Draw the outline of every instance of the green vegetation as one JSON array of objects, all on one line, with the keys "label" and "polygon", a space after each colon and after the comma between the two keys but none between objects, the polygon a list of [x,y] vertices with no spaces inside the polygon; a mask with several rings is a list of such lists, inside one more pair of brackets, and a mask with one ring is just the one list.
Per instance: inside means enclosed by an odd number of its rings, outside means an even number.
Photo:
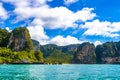
[{"label": "green vegetation", "polygon": [[[107,42],[102,45],[98,45],[96,48],[96,55],[97,63],[105,63],[107,62],[103,59],[110,58],[112,62],[112,60],[115,61],[119,61],[120,51],[120,42]],[[107,61],[109,61],[108,59]]]},{"label": "green vegetation", "polygon": [[70,63],[70,62],[73,57],[74,56],[70,54],[62,53],[62,52],[58,50],[54,50],[48,57],[44,59],[45,63],[50,64],[59,64],[66,63]]},{"label": "green vegetation", "polygon": [[76,63],[120,63],[120,42],[107,42],[101,45],[98,45],[95,49],[95,46],[94,45],[89,43],[77,44],[65,46],[59,46],[51,44],[42,46],[41,47],[38,41],[32,40],[31,39],[29,32],[25,27],[19,27],[21,28],[16,28],[11,32],[6,31],[8,30],[2,29],[0,27],[0,61],[1,65],[3,63],[37,63],[54,64],[59,64],[75,62]]},{"label": "green vegetation", "polygon": [[10,34],[7,30],[3,29],[0,28],[0,46],[2,47],[6,47],[6,46],[8,43]]},{"label": "green vegetation", "polygon": [[16,52],[15,50],[14,53],[11,49],[3,47],[0,47],[0,63],[30,63],[43,62],[43,59],[42,52],[38,51],[33,51],[29,52],[25,51]]},{"label": "green vegetation", "polygon": [[34,59],[28,56],[30,55],[25,51],[17,52],[12,52],[10,49],[6,48],[2,47],[4,48],[0,48],[0,63],[24,63],[29,62],[29,63],[33,61],[35,61],[35,59]]},{"label": "green vegetation", "polygon": [[[26,28],[22,27],[14,29],[10,34],[7,30],[3,29],[0,29],[0,34],[1,32],[0,37],[0,63],[31,63],[36,62],[40,61],[38,62],[43,62],[43,59],[41,59],[42,53],[39,53],[39,50],[38,53],[36,53],[33,49],[33,44],[29,34],[29,32]],[[9,43],[9,47],[8,45]],[[37,56],[35,55],[37,54]]]},{"label": "green vegetation", "polygon": [[10,49],[11,47],[11,49],[16,51],[20,51],[24,50],[29,52],[29,51],[33,50],[33,44],[28,30],[24,27],[19,27],[21,28],[15,28],[11,33],[12,37],[10,41],[8,42],[12,41],[11,42],[9,46]]},{"label": "green vegetation", "polygon": [[[73,50],[65,50],[68,48],[59,47],[55,45],[46,46],[45,48],[45,46],[43,47],[44,46],[41,47],[42,51],[42,53],[39,48],[40,48],[39,42],[38,42],[34,40],[32,41],[30,37],[29,32],[25,27],[21,27],[19,28],[15,28],[12,32],[8,32],[8,31],[4,29],[0,29],[0,34],[1,32],[0,37],[0,63],[9,63],[7,64],[12,63],[40,63],[53,64],[70,63],[71,59],[72,61],[73,55],[72,55],[75,51]],[[33,47],[37,47],[36,49]]]},{"label": "green vegetation", "polygon": [[41,51],[35,51],[35,56],[38,61],[39,62],[43,62],[43,55]]},{"label": "green vegetation", "polygon": [[72,58],[73,60],[73,54],[76,52],[77,48],[76,50],[77,46],[72,45],[68,46],[58,46],[53,44],[49,44],[47,45],[41,46],[40,49],[43,53],[44,61],[46,64],[60,64],[67,63],[71,63]]},{"label": "green vegetation", "polygon": [[37,62],[37,60],[34,55],[34,53],[30,52],[32,53],[25,52],[27,51],[16,52],[12,52],[10,49],[2,47],[1,49],[0,47],[0,63],[28,63]]}]

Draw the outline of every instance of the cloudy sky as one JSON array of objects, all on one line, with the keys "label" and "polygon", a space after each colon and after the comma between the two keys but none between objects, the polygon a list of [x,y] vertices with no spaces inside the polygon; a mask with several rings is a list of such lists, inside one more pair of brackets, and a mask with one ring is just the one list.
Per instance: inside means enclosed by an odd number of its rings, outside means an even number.
[{"label": "cloudy sky", "polygon": [[0,28],[3,28],[8,30],[12,30],[17,27],[27,27],[29,31],[32,38],[33,39],[38,40],[42,45],[47,44],[56,44],[60,46],[72,44],[76,44],[84,42],[90,42],[95,44],[95,45],[103,43],[109,41],[119,41],[120,39],[120,4],[119,6],[120,0],[0,0]]}]

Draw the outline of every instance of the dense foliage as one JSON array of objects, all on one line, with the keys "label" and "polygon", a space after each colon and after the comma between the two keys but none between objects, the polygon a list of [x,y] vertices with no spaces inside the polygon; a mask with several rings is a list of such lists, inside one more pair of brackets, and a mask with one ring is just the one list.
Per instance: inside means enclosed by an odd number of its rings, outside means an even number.
[{"label": "dense foliage", "polygon": [[50,64],[59,64],[66,63],[70,63],[70,62],[73,57],[73,55],[65,53],[63,53],[59,50],[54,50],[48,57],[44,59],[45,63]]},{"label": "dense foliage", "polygon": [[[96,58],[97,59],[97,63],[106,63],[106,62],[104,62],[106,58],[108,58],[112,60],[113,58],[116,58],[117,59],[117,57],[120,57],[120,42],[108,42],[103,44],[103,45],[99,45],[96,47],[96,56],[97,58]],[[119,58],[118,59],[119,59]],[[107,60],[108,61],[108,60]],[[115,61],[115,60],[114,61]],[[118,61],[119,61],[119,60]]]},{"label": "dense foliage", "polygon": [[39,62],[43,62],[43,55],[41,51],[35,51],[35,56],[38,61]]},{"label": "dense foliage", "polygon": [[77,46],[78,48],[79,44],[70,45],[66,46],[59,46],[52,44],[47,44],[49,45],[44,45],[40,47],[40,49],[44,54],[43,55],[45,58],[49,56],[50,56],[51,53],[55,50],[57,50],[61,52],[62,53],[72,54],[73,55],[77,50]]},{"label": "dense foliage", "polygon": [[[76,51],[74,50],[68,50],[68,48],[66,47],[60,47],[55,45],[45,46],[40,47],[39,42],[34,40],[31,40],[29,33],[29,32],[26,28],[22,27],[18,28],[16,28],[11,32],[10,33],[6,30],[4,29],[0,29],[1,34],[0,35],[0,63],[40,63],[53,64],[66,63],[70,63],[70,62],[73,57],[73,55],[72,54]],[[7,40],[7,43],[3,43],[3,41],[4,41]],[[36,49],[36,47],[38,48],[40,49]],[[40,51],[41,49],[42,51],[42,52]],[[2,46],[3,45],[5,46]]]},{"label": "dense foliage", "polygon": [[7,43],[8,45],[9,39],[10,34],[7,30],[3,29],[0,28],[0,46],[2,47],[6,47]]},{"label": "dense foliage", "polygon": [[0,48],[0,63],[26,63],[37,62],[37,59],[35,58],[34,53],[29,53],[25,51],[17,52],[12,52],[10,49],[6,48],[2,47],[4,48]]},{"label": "dense foliage", "polygon": [[[13,32],[8,32],[8,31],[4,29],[0,29],[0,63],[31,63],[36,62],[40,61],[38,62],[43,62],[43,60],[42,53],[40,51],[36,52],[33,50],[33,44],[29,34],[29,32],[26,28],[22,27],[18,28],[17,28],[12,31]],[[14,49],[16,46],[17,44],[17,48],[18,46],[20,50],[14,50]],[[9,43],[9,48],[8,46]],[[23,41],[20,41],[21,40]],[[22,46],[24,47],[21,47]]]},{"label": "dense foliage", "polygon": [[75,64],[77,60],[77,63],[120,63],[120,42],[107,42],[101,45],[96,46],[96,49],[95,46],[93,44],[87,43],[80,44],[76,44],[65,46],[59,46],[51,44],[47,45],[40,46],[39,42],[35,40],[31,40],[31,38],[28,30],[24,27],[19,27],[21,28],[16,28],[12,31],[10,32],[4,29],[1,29],[0,27],[0,63],[38,63],[55,64],[69,63],[74,62]]},{"label": "dense foliage", "polygon": [[77,46],[75,45],[71,46],[73,45],[65,46],[58,46],[53,44],[49,44],[47,45],[41,46],[40,49],[43,53],[44,58],[44,62],[48,64],[59,64],[66,63],[70,63],[73,58],[73,54],[75,53],[77,49],[76,49],[78,45]]}]

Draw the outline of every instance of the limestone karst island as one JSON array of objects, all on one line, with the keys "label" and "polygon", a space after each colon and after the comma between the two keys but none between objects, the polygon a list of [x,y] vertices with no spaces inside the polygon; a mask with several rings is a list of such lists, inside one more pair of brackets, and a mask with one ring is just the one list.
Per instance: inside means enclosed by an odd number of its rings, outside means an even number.
[{"label": "limestone karst island", "polygon": [[85,42],[81,44],[75,44],[64,46],[58,46],[53,44],[41,45],[40,44],[38,41],[34,40],[31,39],[29,32],[27,29],[28,28],[21,27],[19,28],[15,28],[13,31],[9,32],[8,31],[4,29],[0,29],[0,63],[3,64],[3,63],[10,64],[47,64],[119,64],[120,62],[120,42],[107,42],[101,45],[99,45],[95,47],[94,44],[87,42]]}]

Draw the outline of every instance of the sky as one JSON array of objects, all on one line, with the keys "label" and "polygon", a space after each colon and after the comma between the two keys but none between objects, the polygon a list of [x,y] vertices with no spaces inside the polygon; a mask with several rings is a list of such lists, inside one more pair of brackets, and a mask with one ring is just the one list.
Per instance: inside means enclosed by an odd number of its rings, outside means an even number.
[{"label": "sky", "polygon": [[11,32],[14,28],[21,27],[25,27],[28,29],[32,39],[39,41],[41,45],[50,44],[55,44],[61,46],[63,46],[71,44],[80,44],[84,42],[88,42],[93,43],[97,45],[110,41],[120,41],[120,4],[119,6],[120,0],[0,0],[0,28],[6,29]]}]

